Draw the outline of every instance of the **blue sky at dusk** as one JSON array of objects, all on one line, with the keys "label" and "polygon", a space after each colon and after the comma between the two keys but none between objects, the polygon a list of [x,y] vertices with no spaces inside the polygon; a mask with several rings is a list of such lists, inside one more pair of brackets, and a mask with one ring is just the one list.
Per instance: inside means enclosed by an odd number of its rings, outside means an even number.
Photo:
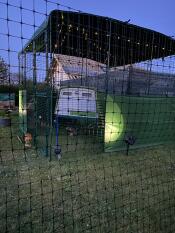
[{"label": "blue sky at dusk", "polygon": [[[110,17],[125,21],[131,19],[130,23],[134,24],[155,30],[170,36],[175,36],[175,15],[174,11],[175,7],[175,0],[105,0],[90,0],[86,1],[80,0],[50,0],[55,3],[59,3],[86,12]],[[32,35],[36,29],[33,25],[39,26],[43,21],[48,13],[54,9],[60,9],[67,10],[67,8],[61,7],[48,1],[46,5],[46,0],[8,0],[8,3],[15,6],[6,6],[7,0],[0,0],[0,55],[9,63],[13,66],[11,69],[17,72],[18,61],[17,56],[19,52],[27,41]],[[20,4],[25,9],[20,10]],[[40,13],[33,13],[33,9]],[[7,16],[11,20],[7,23]],[[21,26],[20,22],[21,20],[24,24]],[[7,34],[13,35],[7,38]],[[9,48],[10,52],[7,51]],[[22,37],[26,39],[21,39]]]}]

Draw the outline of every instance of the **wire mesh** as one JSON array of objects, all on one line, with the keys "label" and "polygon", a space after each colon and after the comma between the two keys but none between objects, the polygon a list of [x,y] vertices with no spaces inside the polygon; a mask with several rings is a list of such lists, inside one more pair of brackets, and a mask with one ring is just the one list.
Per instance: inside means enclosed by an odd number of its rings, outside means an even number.
[{"label": "wire mesh", "polygon": [[1,0],[0,33],[1,42],[0,49],[0,185],[0,232],[137,232],[159,232],[166,233],[175,232],[175,181],[175,149],[174,145],[175,135],[175,42],[173,38],[151,30],[113,19],[85,13],[67,6],[48,0],[40,0],[27,2],[20,0]]}]

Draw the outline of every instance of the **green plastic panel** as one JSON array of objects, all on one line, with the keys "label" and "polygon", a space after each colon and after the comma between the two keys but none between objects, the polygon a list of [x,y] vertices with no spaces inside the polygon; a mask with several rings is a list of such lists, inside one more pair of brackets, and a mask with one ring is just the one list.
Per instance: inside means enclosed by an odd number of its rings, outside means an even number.
[{"label": "green plastic panel", "polygon": [[19,90],[19,124],[20,134],[24,135],[27,131],[27,110],[26,95],[26,90]]},{"label": "green plastic panel", "polygon": [[105,129],[104,141],[105,145],[105,151],[109,152],[127,149],[126,148],[125,138],[128,136],[134,136],[136,139],[135,144],[129,148],[138,148],[146,146],[151,146],[163,143],[167,143],[175,141],[175,97],[168,98],[144,97],[116,96],[108,95],[106,102]]}]

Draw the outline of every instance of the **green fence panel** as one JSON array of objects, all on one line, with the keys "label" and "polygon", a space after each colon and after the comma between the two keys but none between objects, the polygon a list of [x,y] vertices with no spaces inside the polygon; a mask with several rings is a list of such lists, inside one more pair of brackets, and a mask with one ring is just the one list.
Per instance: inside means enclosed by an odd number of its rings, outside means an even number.
[{"label": "green fence panel", "polygon": [[105,129],[104,141],[105,145],[105,151],[108,152],[117,151],[126,149],[126,145],[125,140],[127,136],[134,136],[136,139],[135,144],[130,147],[133,148],[137,148],[147,146],[151,146],[163,143],[175,141],[175,98],[173,97],[169,98],[147,97],[116,96],[108,95],[106,102]]}]

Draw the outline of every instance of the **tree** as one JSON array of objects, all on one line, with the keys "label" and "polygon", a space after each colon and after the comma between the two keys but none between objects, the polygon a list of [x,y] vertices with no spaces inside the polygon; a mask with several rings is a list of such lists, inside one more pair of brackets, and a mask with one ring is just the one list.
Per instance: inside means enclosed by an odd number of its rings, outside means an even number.
[{"label": "tree", "polygon": [[9,82],[8,78],[9,76],[9,70],[8,66],[5,62],[1,56],[0,58],[0,85],[8,84]]}]

